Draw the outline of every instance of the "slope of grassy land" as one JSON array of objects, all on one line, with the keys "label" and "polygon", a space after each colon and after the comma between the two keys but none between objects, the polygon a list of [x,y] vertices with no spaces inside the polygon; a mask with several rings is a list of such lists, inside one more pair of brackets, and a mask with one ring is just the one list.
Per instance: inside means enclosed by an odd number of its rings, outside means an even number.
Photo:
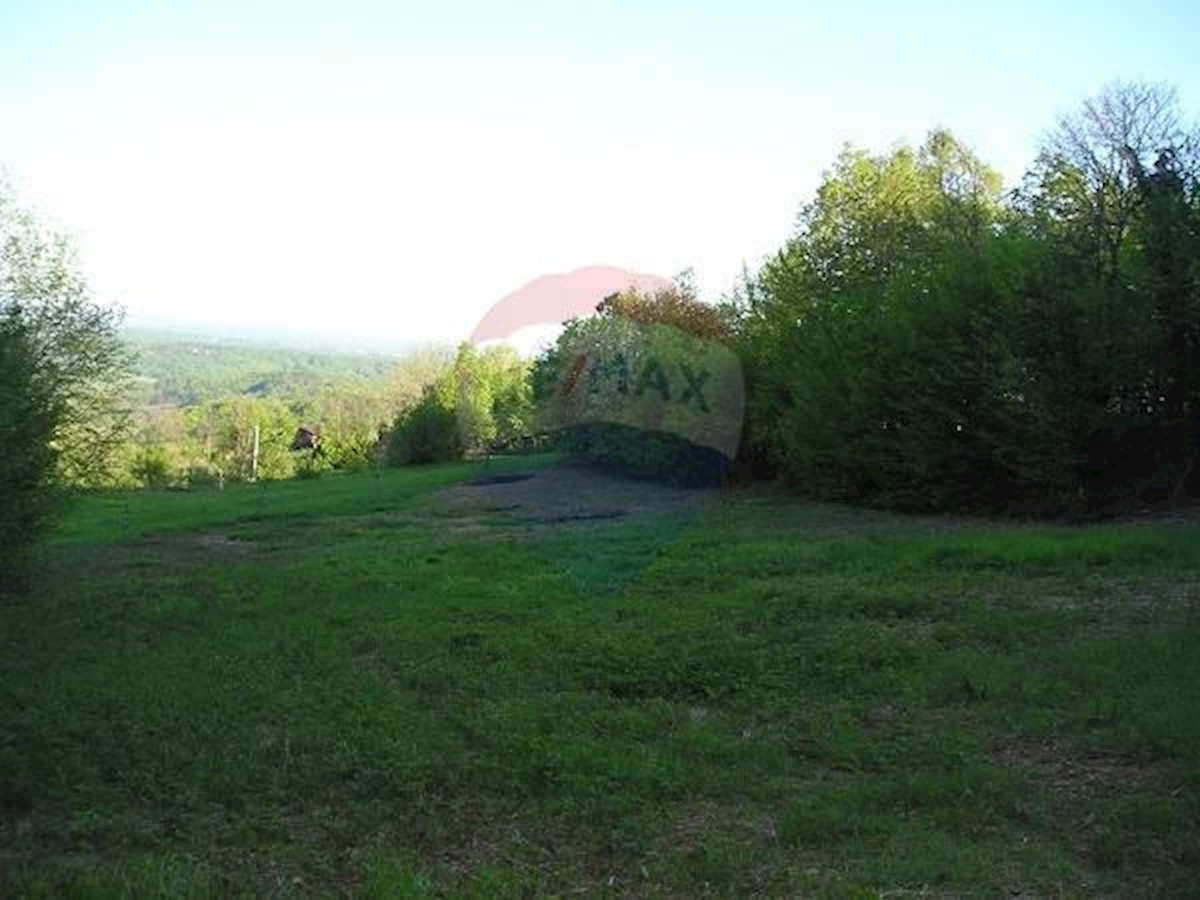
[{"label": "slope of grassy land", "polygon": [[[246,487],[213,493],[107,495],[80,501],[47,551],[45,583],[37,595],[0,604],[0,895],[142,896],[551,894],[905,896],[1186,896],[1200,881],[1200,528],[1187,522],[1055,529],[908,519],[813,505],[760,490],[724,495],[694,516],[664,513],[535,526],[511,507],[449,503],[441,489],[475,471],[465,465]],[[530,463],[492,463],[494,473]]]}]

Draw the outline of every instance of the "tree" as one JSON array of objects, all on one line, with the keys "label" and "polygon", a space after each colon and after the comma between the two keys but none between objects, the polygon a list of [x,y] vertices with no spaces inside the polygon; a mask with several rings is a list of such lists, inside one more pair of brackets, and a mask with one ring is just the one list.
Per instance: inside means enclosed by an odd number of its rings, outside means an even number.
[{"label": "tree", "polygon": [[434,386],[428,386],[418,404],[400,412],[391,428],[382,437],[385,464],[393,466],[451,461],[462,458],[463,448],[458,419],[447,394]]},{"label": "tree", "polygon": [[532,402],[527,376],[528,365],[510,348],[502,345],[481,350],[472,344],[463,342],[446,372],[434,382],[425,386],[420,400],[415,406],[403,407],[388,432],[381,438],[385,460],[391,465],[460,459],[463,455],[486,453],[498,446],[511,445],[530,434]]},{"label": "tree", "polygon": [[1088,512],[1200,495],[1200,139],[1182,121],[1173,92],[1160,86],[1113,85],[1057,124],[1020,189],[1005,203],[997,177],[946,131],[934,131],[919,150],[901,148],[883,157],[846,149],[802,213],[796,236],[741,290],[738,343],[748,370],[753,444],[780,472],[818,496],[923,509],[982,508]]},{"label": "tree", "polygon": [[1182,124],[1175,90],[1165,85],[1115,82],[1094,97],[1086,99],[1077,113],[1060,117],[1056,127],[1044,140],[1038,159],[1026,181],[1036,211],[1042,214],[1046,222],[1071,235],[1074,251],[1088,258],[1110,285],[1120,281],[1122,251],[1142,203],[1141,178],[1164,149],[1185,147],[1193,141]]},{"label": "tree", "polygon": [[59,421],[59,403],[37,376],[37,352],[25,324],[11,314],[0,313],[0,448],[4,449],[0,469],[0,570],[7,579],[21,569],[28,550],[44,530],[53,502],[50,484],[54,469],[55,453],[51,445],[51,438]]},{"label": "tree", "polygon": [[1163,461],[1174,468],[1171,498],[1178,502],[1188,494],[1193,482],[1200,481],[1197,465],[1200,455],[1200,166],[1179,147],[1162,148],[1151,172],[1138,167],[1136,175],[1144,209],[1135,234],[1144,253],[1142,283],[1144,292],[1150,296],[1154,323],[1153,384],[1158,388],[1147,404],[1152,411],[1157,406],[1161,421]]},{"label": "tree", "polygon": [[384,378],[384,393],[393,413],[413,406],[423,398],[426,387],[444,378],[453,364],[454,354],[450,348],[435,346],[427,346],[408,353],[386,372]]},{"label": "tree", "polygon": [[246,481],[254,477],[253,464],[254,435],[257,427],[259,446],[257,477],[264,480],[287,478],[294,474],[295,464],[289,449],[299,423],[294,414],[282,401],[269,398],[252,398],[241,396],[207,403],[189,410],[186,415],[196,458],[193,464],[194,480],[199,480],[205,473],[221,481]]},{"label": "tree", "polygon": [[1003,216],[999,177],[945,130],[936,130],[917,151],[904,146],[882,157],[846,148],[801,215],[796,235],[750,286],[738,343],[748,370],[752,446],[817,496],[919,507],[979,501],[1012,484],[1018,474],[988,451],[1000,416],[1011,414],[1013,389],[1001,390],[995,373],[1020,371],[997,323],[1010,301],[1006,254],[994,252],[993,238]]},{"label": "tree", "polygon": [[19,323],[32,349],[33,374],[41,396],[53,399],[57,414],[52,438],[58,481],[70,484],[102,484],[111,474],[112,464],[129,427],[128,385],[129,355],[118,334],[121,312],[92,301],[70,240],[45,228],[29,213],[18,206],[9,186],[0,180],[0,314]]},{"label": "tree", "polygon": [[462,447],[473,450],[481,450],[489,447],[496,438],[498,432],[493,409],[495,401],[491,374],[484,356],[472,344],[464,342],[459,348],[450,376],[453,398],[451,406],[456,413]]},{"label": "tree", "polygon": [[1200,401],[1196,386],[1196,342],[1200,311],[1197,307],[1196,251],[1198,132],[1184,123],[1174,91],[1162,85],[1112,84],[1084,103],[1079,113],[1063,117],[1047,139],[1016,201],[1017,224],[1040,249],[1026,279],[1027,309],[1024,342],[1042,366],[1061,420],[1068,424],[1061,452],[1078,468],[1079,494],[1090,506],[1195,494],[1196,411]]}]

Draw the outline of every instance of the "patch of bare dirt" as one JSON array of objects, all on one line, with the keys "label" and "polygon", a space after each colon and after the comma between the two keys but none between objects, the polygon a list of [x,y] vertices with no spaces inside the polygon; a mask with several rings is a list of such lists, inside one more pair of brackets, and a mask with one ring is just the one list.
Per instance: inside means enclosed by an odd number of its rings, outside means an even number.
[{"label": "patch of bare dirt", "polygon": [[226,564],[248,559],[254,555],[257,549],[253,541],[239,539],[222,533],[191,533],[175,535],[166,535],[109,545],[94,545],[65,551],[55,560],[52,572],[69,577],[80,572],[101,576],[131,574],[150,569],[175,571],[212,565],[216,563]]},{"label": "patch of bare dirt", "polygon": [[1081,751],[1065,748],[1053,740],[1037,741],[1016,741],[1000,745],[993,750],[992,757],[996,763],[1007,768],[1019,769],[1026,774],[1034,786],[1064,797],[1114,790],[1129,791],[1152,780],[1153,772],[1149,767],[1113,752],[1093,750]]},{"label": "patch of bare dirt", "polygon": [[626,520],[693,514],[701,510],[719,494],[715,489],[684,488],[624,478],[574,466],[561,466],[530,473],[528,477],[484,479],[444,490],[440,495],[452,508],[502,514],[515,522],[532,529],[600,525]]},{"label": "patch of bare dirt", "polygon": [[213,533],[215,534],[200,534],[187,536],[181,543],[194,545],[195,547],[227,555],[244,555],[253,551],[253,544],[249,541],[233,538],[227,535]]}]

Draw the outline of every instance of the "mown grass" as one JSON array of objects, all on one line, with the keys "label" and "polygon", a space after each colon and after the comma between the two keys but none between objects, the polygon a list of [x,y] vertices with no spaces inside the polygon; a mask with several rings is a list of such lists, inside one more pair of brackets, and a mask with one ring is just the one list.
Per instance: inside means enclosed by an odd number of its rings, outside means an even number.
[{"label": "mown grass", "polygon": [[521,896],[551,894],[902,896],[1187,896],[1200,885],[1200,527],[1181,523],[1041,528],[898,517],[811,505],[766,490],[728,493],[695,518],[633,518],[558,529],[525,529],[510,513],[446,505],[436,491],[476,471],[464,465],[192,494],[99,496],[79,503],[48,550],[41,590],[0,606],[0,894],[33,896],[436,895]]}]

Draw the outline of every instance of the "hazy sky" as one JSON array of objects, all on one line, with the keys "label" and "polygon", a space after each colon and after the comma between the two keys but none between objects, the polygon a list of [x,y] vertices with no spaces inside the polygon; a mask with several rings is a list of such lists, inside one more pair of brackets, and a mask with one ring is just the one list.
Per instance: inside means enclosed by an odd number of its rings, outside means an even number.
[{"label": "hazy sky", "polygon": [[950,126],[1011,180],[1020,174],[1053,119],[1114,78],[1171,81],[1189,110],[1200,110],[1200,3],[1192,2],[880,3],[546,3],[260,2],[234,0],[80,3],[0,0],[0,159],[25,201],[78,236],[91,281],[101,297],[123,303],[136,320],[178,320],[361,336],[384,342],[464,337],[495,300],[536,276],[597,263],[668,275],[692,265],[706,295],[715,296],[788,235],[797,210],[844,141],[883,150],[939,124]]}]

